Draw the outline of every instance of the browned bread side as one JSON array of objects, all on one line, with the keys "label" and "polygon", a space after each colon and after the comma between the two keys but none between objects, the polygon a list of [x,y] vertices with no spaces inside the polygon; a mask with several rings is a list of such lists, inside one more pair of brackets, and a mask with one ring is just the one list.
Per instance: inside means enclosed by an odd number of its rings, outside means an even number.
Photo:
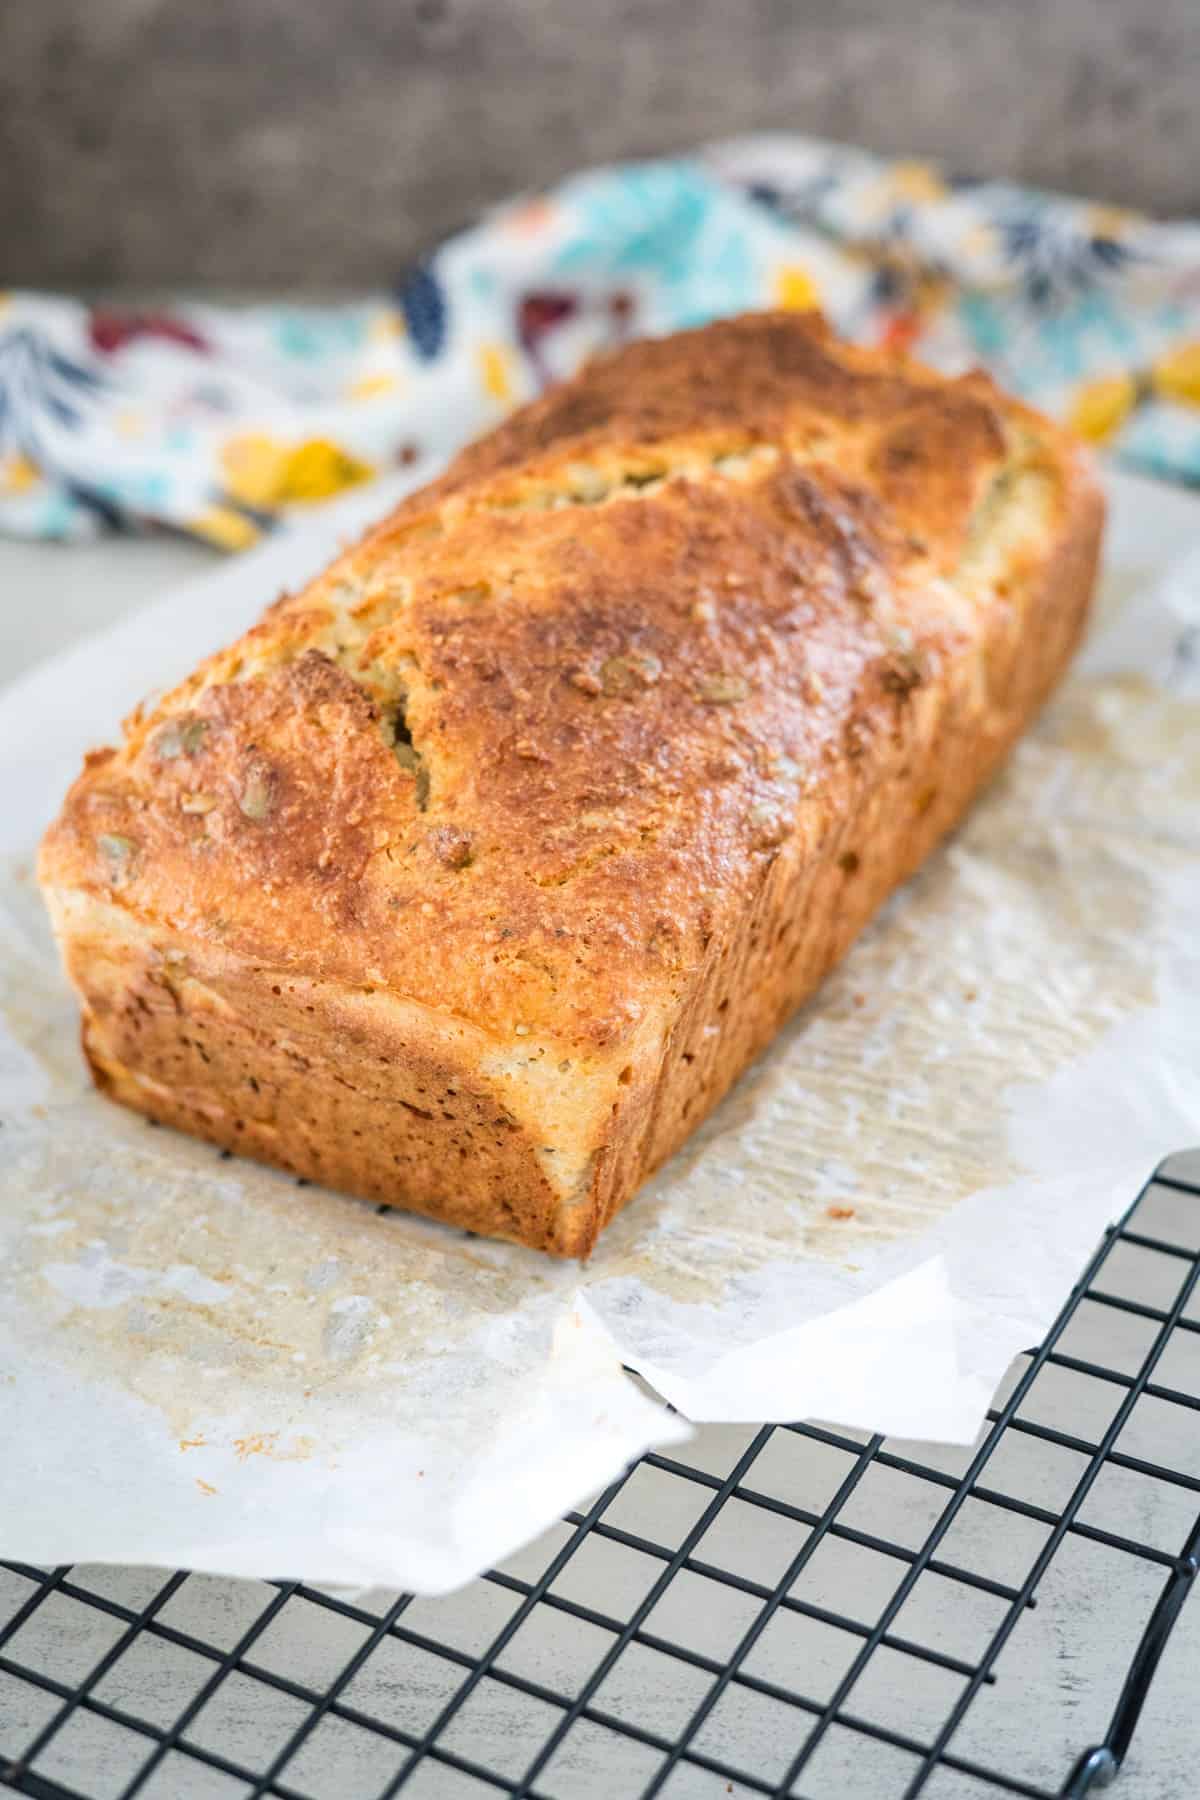
[{"label": "browned bread side", "polygon": [[100,1086],[146,1114],[328,1184],[562,1254],[586,1254],[604,1223],[693,1128],[962,812],[1044,700],[1078,640],[1093,584],[1104,509],[1086,462],[1065,434],[976,375],[952,382],[905,361],[839,345],[816,320],[767,313],[628,347],[517,414],[173,693],[127,723],[123,746],[91,755],[42,848],[40,875],[83,1012],[84,1045]]}]

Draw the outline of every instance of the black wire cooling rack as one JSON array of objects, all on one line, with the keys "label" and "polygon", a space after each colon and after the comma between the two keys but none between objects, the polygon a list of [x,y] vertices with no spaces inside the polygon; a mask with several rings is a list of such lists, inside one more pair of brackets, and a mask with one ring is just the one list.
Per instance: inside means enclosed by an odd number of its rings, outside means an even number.
[{"label": "black wire cooling rack", "polygon": [[[750,1793],[824,1800],[942,1800],[999,1794],[1074,1800],[1114,1780],[1200,1560],[1200,1309],[1200,1185],[1192,1164],[1168,1164],[1099,1247],[1042,1346],[1020,1362],[975,1449],[955,1454],[810,1425],[701,1433],[683,1457],[648,1456],[536,1546],[448,1600],[341,1596],[298,1583],[235,1583],[177,1573],[0,1565],[0,1728],[0,1786],[42,1800],[371,1800],[465,1800],[497,1793],[534,1800],[698,1800]],[[1053,1665],[1063,1705],[1037,1713]],[[1038,1640],[1037,1619],[1053,1625],[1053,1652]]]}]

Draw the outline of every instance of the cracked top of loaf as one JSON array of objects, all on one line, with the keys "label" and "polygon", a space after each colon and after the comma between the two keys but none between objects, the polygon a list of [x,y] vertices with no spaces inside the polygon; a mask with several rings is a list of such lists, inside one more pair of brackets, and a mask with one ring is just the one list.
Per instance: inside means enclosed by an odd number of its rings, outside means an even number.
[{"label": "cracked top of loaf", "polygon": [[[980,595],[993,607],[1058,523],[1064,455],[1054,429],[974,375],[952,382],[901,360],[840,345],[815,318],[765,314],[628,347],[525,409],[405,503],[301,592],[278,599],[255,628],[127,726],[122,746],[92,753],[43,849],[42,880],[111,901],[173,942],[198,944],[256,967],[406,997],[509,1044],[527,1034],[603,1053],[669,1018],[712,937],[752,891],[785,838],[818,848],[829,819],[828,784],[915,705],[945,659],[972,655]],[[987,714],[987,666],[981,652],[971,703]]]}]

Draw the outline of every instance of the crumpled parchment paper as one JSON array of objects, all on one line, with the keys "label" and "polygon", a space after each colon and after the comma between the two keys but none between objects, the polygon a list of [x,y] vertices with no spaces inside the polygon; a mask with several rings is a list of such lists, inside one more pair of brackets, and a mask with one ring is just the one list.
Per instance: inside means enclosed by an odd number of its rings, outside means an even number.
[{"label": "crumpled parchment paper", "polygon": [[1090,644],[1054,703],[959,833],[892,902],[830,981],[684,1150],[610,1228],[585,1269],[475,1239],[296,1183],[125,1115],[92,1093],[76,1050],[76,1020],[32,881],[32,847],[88,745],[109,738],[123,710],[248,624],[277,589],[320,567],[338,534],[388,503],[381,491],[202,580],[36,671],[4,695],[0,723],[0,1362],[0,1554],[31,1561],[122,1560],[435,1592],[461,1583],[526,1540],[648,1447],[679,1440],[688,1428],[622,1372],[624,1363],[693,1420],[818,1418],[915,1437],[970,1441],[1006,1365],[1052,1320],[1093,1243],[1163,1156],[1200,1138],[1200,557],[1176,559],[1200,524],[1194,499],[1117,478],[1104,600]]}]

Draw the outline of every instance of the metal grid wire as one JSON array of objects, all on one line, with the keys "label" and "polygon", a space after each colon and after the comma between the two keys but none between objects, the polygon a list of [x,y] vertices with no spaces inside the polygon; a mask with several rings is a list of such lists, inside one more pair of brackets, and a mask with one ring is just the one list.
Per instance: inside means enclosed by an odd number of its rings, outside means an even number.
[{"label": "metal grid wire", "polygon": [[[177,1800],[195,1795],[312,1800],[503,1794],[526,1800],[743,1795],[1026,1796],[1028,1800],[1074,1800],[1113,1780],[1200,1559],[1200,1473],[1140,1454],[1148,1408],[1161,1425],[1147,1447],[1188,1440],[1160,1423],[1200,1413],[1200,1180],[1161,1172],[1097,1250],[1041,1347],[1023,1360],[973,1452],[906,1454],[883,1440],[808,1424],[724,1434],[725,1458],[647,1456],[548,1539],[447,1601],[341,1596],[298,1583],[226,1583],[191,1575],[0,1565],[12,1612],[0,1629],[0,1786],[43,1800]],[[1064,1571],[1072,1547],[1137,1565],[1141,1611],[1122,1601],[1120,1658],[1094,1702],[1112,1715],[1100,1741],[1061,1739],[1061,1761],[1047,1778],[994,1754],[1005,1733],[970,1728],[981,1706],[1027,1706],[1021,1645],[1051,1565],[1063,1574],[1072,1632],[1088,1632],[1088,1564]],[[1110,1481],[1141,1484],[1140,1519],[1165,1517],[1144,1499],[1169,1493],[1171,1530],[1134,1534],[1094,1500]],[[1102,1322],[1103,1360],[1071,1349],[1085,1321]],[[610,1558],[597,1587],[575,1580],[584,1553]],[[533,1626],[554,1625],[552,1652],[529,1653]],[[969,1645],[965,1619],[983,1607],[988,1629]],[[657,1488],[654,1536],[638,1493]],[[1066,1411],[1039,1398],[1073,1383]],[[37,1628],[70,1605],[55,1638]],[[198,1623],[197,1583],[213,1604]],[[870,1621],[845,1610],[867,1596]],[[993,1572],[1023,1545],[1025,1562]],[[1107,1395],[1099,1412],[1079,1397]]]}]

